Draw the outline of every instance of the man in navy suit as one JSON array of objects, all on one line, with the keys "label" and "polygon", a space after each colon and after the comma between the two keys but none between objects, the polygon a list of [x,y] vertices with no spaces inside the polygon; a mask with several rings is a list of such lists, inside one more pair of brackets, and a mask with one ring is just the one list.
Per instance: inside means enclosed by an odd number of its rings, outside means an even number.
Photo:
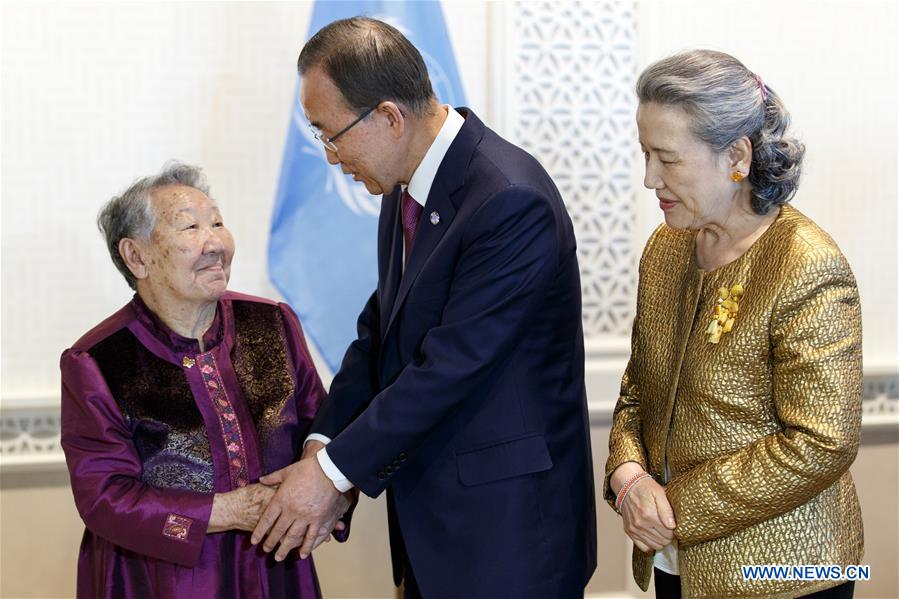
[{"label": "man in navy suit", "polygon": [[338,497],[354,487],[373,498],[386,490],[394,581],[404,581],[406,597],[459,599],[513,597],[554,598],[580,597],[596,565],[595,499],[585,386],[579,272],[572,224],[555,185],[536,159],[491,132],[470,110],[438,104],[420,54],[397,29],[374,19],[354,18],[330,23],[307,42],[299,58],[302,105],[329,161],[382,197],[378,238],[379,283],[358,319],[358,338],[350,345],[304,448],[304,459],[262,481],[281,485],[252,537],[281,559],[295,546],[305,558],[330,532],[339,516]]}]

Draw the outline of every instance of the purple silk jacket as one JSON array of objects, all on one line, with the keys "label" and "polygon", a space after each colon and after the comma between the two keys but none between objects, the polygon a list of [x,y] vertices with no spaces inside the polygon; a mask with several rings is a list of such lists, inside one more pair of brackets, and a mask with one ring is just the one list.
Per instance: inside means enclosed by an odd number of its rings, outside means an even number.
[{"label": "purple silk jacket", "polygon": [[219,302],[215,319],[204,337],[205,352],[200,353],[197,341],[179,336],[163,324],[138,297],[82,337],[62,355],[62,440],[77,508],[86,526],[78,558],[78,597],[154,597],[227,598],[284,597],[308,599],[321,597],[312,559],[299,560],[295,551],[282,564],[249,543],[249,533],[234,531],[206,534],[214,493],[233,490],[297,460],[307,430],[325,394],[310,357],[298,318],[287,305],[228,291]]}]

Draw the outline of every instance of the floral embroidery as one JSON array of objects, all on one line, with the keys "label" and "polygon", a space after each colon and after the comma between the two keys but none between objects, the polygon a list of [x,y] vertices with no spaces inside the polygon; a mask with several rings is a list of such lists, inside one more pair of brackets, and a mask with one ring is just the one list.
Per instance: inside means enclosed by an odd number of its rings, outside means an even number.
[{"label": "floral embroidery", "polygon": [[229,399],[225,390],[212,352],[208,352],[197,356],[204,384],[218,416],[227,453],[231,483],[233,488],[243,487],[249,484],[249,480],[246,451],[242,436],[241,429],[232,404]]},{"label": "floral embroidery", "polygon": [[730,332],[734,325],[737,314],[739,310],[739,304],[744,292],[742,285],[736,284],[729,289],[723,286],[718,290],[719,296],[713,312],[712,320],[706,330],[709,343],[717,344],[722,334]]},{"label": "floral embroidery", "polygon": [[162,533],[166,537],[181,541],[187,541],[190,528],[192,524],[192,519],[172,513],[168,513]]}]

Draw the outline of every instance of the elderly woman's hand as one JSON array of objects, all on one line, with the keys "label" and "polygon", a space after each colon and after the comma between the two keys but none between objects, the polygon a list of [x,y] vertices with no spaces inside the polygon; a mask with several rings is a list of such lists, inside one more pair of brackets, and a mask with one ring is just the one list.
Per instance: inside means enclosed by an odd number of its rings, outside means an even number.
[{"label": "elderly woman's hand", "polygon": [[[648,476],[636,482],[627,494],[620,508],[623,519],[624,530],[640,551],[660,550],[672,542],[676,524],[672,508],[666,496],[664,487],[659,485],[652,477]],[[638,464],[629,462],[616,469],[610,481],[613,491],[619,491],[625,480],[643,470]]]},{"label": "elderly woman's hand", "polygon": [[278,487],[276,484],[271,486],[259,483],[253,484],[225,493],[218,493],[214,495],[212,511],[206,533],[222,532],[228,530],[234,530],[253,531],[258,521]]}]

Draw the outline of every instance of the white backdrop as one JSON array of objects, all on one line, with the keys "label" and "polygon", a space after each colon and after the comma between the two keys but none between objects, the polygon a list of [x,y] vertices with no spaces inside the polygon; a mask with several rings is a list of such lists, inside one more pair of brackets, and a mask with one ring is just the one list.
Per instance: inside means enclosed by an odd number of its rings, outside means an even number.
[{"label": "white backdrop", "polygon": [[[128,300],[130,292],[112,266],[93,222],[99,205],[137,177],[157,170],[167,159],[176,158],[203,165],[239,246],[230,287],[250,293],[276,296],[266,277],[265,256],[270,213],[295,81],[294,64],[310,16],[310,3],[6,3],[2,10],[2,398],[5,406],[54,403],[58,396],[58,357],[78,336]],[[897,331],[896,8],[894,2],[741,2],[647,2],[611,4],[632,6],[636,38],[629,59],[635,72],[656,58],[682,48],[704,46],[730,51],[759,73],[783,96],[809,149],[806,173],[795,203],[834,235],[855,268],[861,289],[865,322],[865,364],[869,371],[896,373]],[[522,80],[529,68],[515,44],[524,27],[549,18],[561,20],[527,41],[552,54],[555,43],[593,44],[589,30],[570,27],[589,5],[446,2],[444,8],[470,105],[489,123],[521,144],[529,131],[514,119],[524,104]],[[650,194],[640,187],[640,162],[631,169],[634,229],[628,236],[637,249],[660,218]],[[619,351],[603,370],[603,383],[593,397],[608,403],[623,359]],[[624,346],[619,332],[593,335],[588,341]],[[545,111],[565,108],[546,88]],[[581,140],[581,151],[599,153],[603,148]],[[528,23],[520,16],[528,10],[535,15]],[[564,148],[567,141],[560,136],[554,144]]]}]

